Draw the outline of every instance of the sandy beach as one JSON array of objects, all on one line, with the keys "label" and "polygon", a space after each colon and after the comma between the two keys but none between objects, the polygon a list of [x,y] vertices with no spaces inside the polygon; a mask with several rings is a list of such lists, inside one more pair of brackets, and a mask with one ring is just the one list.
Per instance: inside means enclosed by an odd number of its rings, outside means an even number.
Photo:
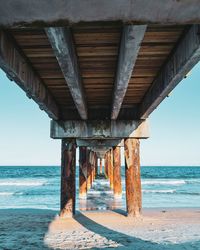
[{"label": "sandy beach", "polygon": [[147,209],[143,211],[142,216],[136,219],[126,217],[123,211],[91,212],[79,212],[74,219],[62,219],[57,216],[56,211],[46,210],[20,209],[0,210],[0,249],[8,250],[13,249],[108,249],[112,248],[121,249],[176,249],[200,249],[200,209],[177,209]]}]

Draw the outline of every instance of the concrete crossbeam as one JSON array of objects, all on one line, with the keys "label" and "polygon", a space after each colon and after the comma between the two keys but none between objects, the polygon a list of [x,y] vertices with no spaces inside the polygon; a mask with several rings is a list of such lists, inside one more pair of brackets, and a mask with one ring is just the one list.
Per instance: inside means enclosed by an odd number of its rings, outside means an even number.
[{"label": "concrete crossbeam", "polygon": [[91,120],[83,121],[79,120],[61,121],[57,121],[51,120],[51,137],[55,139],[69,138],[88,139],[115,139],[132,138],[145,139],[149,137],[149,125],[148,120],[103,120],[99,121],[95,120]]},{"label": "concrete crossbeam", "polygon": [[37,0],[7,0],[5,1],[0,1],[0,27],[23,26],[46,26],[65,25],[71,23],[101,21],[109,21],[120,20],[124,22],[141,23],[154,23],[158,24],[171,23],[175,24],[200,23],[200,0],[167,0],[163,1],[157,0],[99,0],[44,0],[41,1]]},{"label": "concrete crossbeam", "polygon": [[94,139],[76,139],[76,145],[79,147],[97,147],[95,146],[102,147],[111,147],[115,146],[122,147],[124,146],[124,141],[120,139],[106,139],[102,140]]}]

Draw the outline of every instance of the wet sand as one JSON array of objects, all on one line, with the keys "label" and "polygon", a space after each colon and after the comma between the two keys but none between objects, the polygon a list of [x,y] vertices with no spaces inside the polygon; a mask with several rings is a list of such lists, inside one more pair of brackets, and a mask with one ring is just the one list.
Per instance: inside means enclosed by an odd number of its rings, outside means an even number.
[{"label": "wet sand", "polygon": [[181,249],[200,249],[200,209],[177,209],[147,209],[143,210],[142,216],[137,219],[126,217],[122,210],[102,212],[78,212],[75,218],[66,219],[62,219],[56,216],[56,211],[45,210],[19,209],[0,210],[0,249],[52,249],[110,249],[114,248],[119,249],[173,249],[177,250]]}]

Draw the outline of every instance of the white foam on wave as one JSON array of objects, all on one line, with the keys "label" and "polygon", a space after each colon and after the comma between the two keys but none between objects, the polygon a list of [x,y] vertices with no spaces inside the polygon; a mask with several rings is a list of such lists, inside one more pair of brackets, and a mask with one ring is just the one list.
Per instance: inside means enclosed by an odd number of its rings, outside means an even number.
[{"label": "white foam on wave", "polygon": [[186,182],[186,183],[191,184],[199,184],[200,183],[200,179],[188,179]]},{"label": "white foam on wave", "polygon": [[11,179],[9,180],[0,180],[0,186],[42,186],[47,183],[46,182],[45,180],[15,180]]},{"label": "white foam on wave", "polygon": [[95,194],[105,194],[103,193],[109,194],[113,194],[113,191],[111,190],[89,190],[88,193]]},{"label": "white foam on wave", "polygon": [[11,196],[15,193],[12,192],[0,192],[0,196]]},{"label": "white foam on wave", "polygon": [[177,191],[175,190],[142,190],[142,192],[147,193],[174,193]]},{"label": "white foam on wave", "polygon": [[186,184],[186,181],[184,180],[142,180],[142,184],[153,185],[171,185],[176,186]]},{"label": "white foam on wave", "polygon": [[17,205],[12,205],[8,206],[10,205],[2,206],[1,204],[0,209],[39,209],[44,210],[48,209],[49,210],[57,211],[60,209],[58,208],[52,207],[45,205],[21,205],[23,206]]}]

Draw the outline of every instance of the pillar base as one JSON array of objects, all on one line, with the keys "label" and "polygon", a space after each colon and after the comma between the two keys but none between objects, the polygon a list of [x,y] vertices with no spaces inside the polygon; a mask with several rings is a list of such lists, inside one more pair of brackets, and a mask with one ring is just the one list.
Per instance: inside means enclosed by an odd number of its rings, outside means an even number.
[{"label": "pillar base", "polygon": [[59,215],[60,218],[64,219],[68,218],[72,218],[76,215],[71,213],[71,212],[64,211],[61,211]]},{"label": "pillar base", "polygon": [[83,194],[79,194],[79,199],[87,199],[87,194],[85,193],[86,194],[81,193]]},{"label": "pillar base", "polygon": [[114,194],[114,199],[122,199],[122,194]]},{"label": "pillar base", "polygon": [[137,212],[130,213],[132,212],[127,213],[127,217],[133,218],[137,218],[141,216],[141,214],[139,211]]}]

